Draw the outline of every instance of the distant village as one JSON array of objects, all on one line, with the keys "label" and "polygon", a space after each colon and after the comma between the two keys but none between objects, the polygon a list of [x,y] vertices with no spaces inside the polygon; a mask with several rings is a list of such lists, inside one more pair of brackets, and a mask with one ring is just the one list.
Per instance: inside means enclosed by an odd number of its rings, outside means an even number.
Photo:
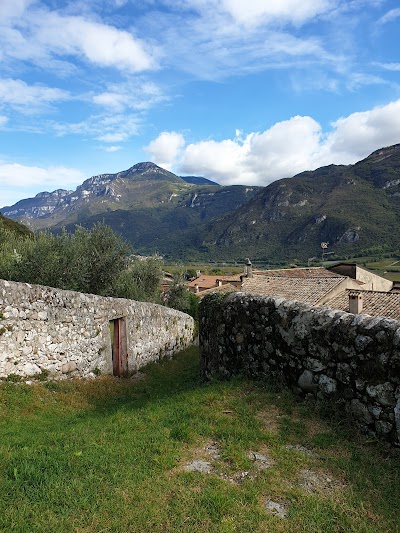
[{"label": "distant village", "polygon": [[[186,283],[187,290],[195,294],[201,299],[208,294],[218,292],[229,293],[238,291],[255,295],[272,297],[301,302],[318,307],[326,307],[356,314],[363,314],[400,320],[400,284],[389,280],[353,263],[341,262],[328,267],[297,267],[281,269],[261,270],[255,270],[249,258],[244,266],[243,273],[228,276],[220,275],[206,275],[197,270],[197,276]],[[172,275],[166,274],[163,283],[163,291],[167,291],[172,282]]]}]

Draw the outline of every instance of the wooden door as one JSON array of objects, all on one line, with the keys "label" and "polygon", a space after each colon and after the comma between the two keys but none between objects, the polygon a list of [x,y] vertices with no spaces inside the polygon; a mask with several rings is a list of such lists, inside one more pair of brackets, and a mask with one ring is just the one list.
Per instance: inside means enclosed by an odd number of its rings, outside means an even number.
[{"label": "wooden door", "polygon": [[128,377],[128,357],[127,346],[126,323],[125,318],[117,318],[117,319],[110,321],[110,332],[112,347],[113,375],[119,377]]}]

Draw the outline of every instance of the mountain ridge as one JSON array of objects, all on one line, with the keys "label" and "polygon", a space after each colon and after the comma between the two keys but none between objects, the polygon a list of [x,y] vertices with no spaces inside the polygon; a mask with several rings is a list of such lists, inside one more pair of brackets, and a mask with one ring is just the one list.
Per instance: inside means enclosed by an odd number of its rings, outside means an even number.
[{"label": "mountain ridge", "polygon": [[[165,255],[182,259],[235,260],[250,256],[259,260],[307,258],[321,253],[321,242],[328,242],[330,250],[342,255],[350,255],[371,249],[379,251],[400,249],[400,144],[378,149],[354,165],[330,165],[275,181],[266,187],[227,186],[187,183],[184,179],[150,162],[139,163],[127,170],[116,174],[102,174],[88,179],[72,193],[60,190],[38,197],[44,203],[42,211],[36,206],[30,222],[33,227],[72,228],[78,223],[89,227],[99,220],[104,221],[129,240],[139,252],[147,254],[157,251]],[[24,212],[15,208],[18,203],[3,213],[9,216]],[[51,207],[49,198],[57,206]]]}]

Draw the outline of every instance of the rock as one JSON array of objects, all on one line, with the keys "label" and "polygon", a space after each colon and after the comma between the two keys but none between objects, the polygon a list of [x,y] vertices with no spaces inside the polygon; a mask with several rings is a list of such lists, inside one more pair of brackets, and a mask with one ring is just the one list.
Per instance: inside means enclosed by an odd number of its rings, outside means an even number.
[{"label": "rock", "polygon": [[351,401],[351,411],[354,416],[356,419],[364,424],[368,425],[372,423],[373,419],[367,407],[361,402],[357,399],[355,399]]},{"label": "rock", "polygon": [[369,384],[366,388],[368,395],[374,399],[380,404],[384,406],[390,406],[394,405],[395,401],[394,394],[394,388],[392,384],[388,382],[384,382],[386,383],[375,385],[375,386]]},{"label": "rock", "polygon": [[400,441],[400,399],[399,399],[396,404],[395,408],[394,409],[394,415],[396,428],[397,436],[398,441]]},{"label": "rock", "polygon": [[286,518],[287,514],[287,511],[285,507],[279,503],[271,500],[267,500],[265,503],[266,509],[271,513],[279,517],[280,518]]},{"label": "rock", "polygon": [[305,366],[310,370],[314,372],[319,372],[325,369],[327,364],[323,364],[320,360],[311,358],[307,358],[306,361]]},{"label": "rock", "polygon": [[379,419],[382,413],[383,408],[377,405],[372,405],[374,406],[369,406],[369,411],[376,420],[380,420]]},{"label": "rock", "polygon": [[318,385],[313,381],[314,375],[311,371],[307,370],[305,370],[301,375],[298,380],[298,386],[304,391],[310,393],[315,393],[318,389]]},{"label": "rock", "polygon": [[319,376],[319,386],[322,391],[326,394],[331,394],[335,393],[337,388],[337,381],[323,374]]},{"label": "rock", "polygon": [[195,460],[190,463],[184,466],[184,470],[189,471],[194,471],[198,472],[207,473],[207,474],[211,472],[212,468],[211,464],[209,462],[202,460]]},{"label": "rock", "polygon": [[378,435],[386,435],[391,432],[393,428],[393,424],[389,422],[385,421],[381,421],[379,420],[375,422],[375,427]]},{"label": "rock", "polygon": [[351,366],[346,363],[338,363],[337,367],[336,376],[338,380],[345,384],[349,384],[350,382],[352,371]]},{"label": "rock", "polygon": [[41,370],[37,365],[33,363],[28,362],[23,365],[23,366],[21,370],[23,375],[27,376],[31,376],[41,374]]},{"label": "rock", "polygon": [[63,374],[67,374],[75,370],[76,370],[77,366],[76,362],[72,361],[69,362],[62,365],[61,370]]},{"label": "rock", "polygon": [[248,458],[252,460],[258,470],[264,470],[274,465],[276,463],[272,460],[274,459],[269,458],[266,456],[257,452],[254,452],[250,451],[248,455]]},{"label": "rock", "polygon": [[22,352],[22,356],[26,357],[27,355],[31,354],[33,350],[32,346],[24,346],[22,349],[21,354]]},{"label": "rock", "polygon": [[364,351],[367,346],[372,342],[372,339],[370,337],[359,335],[357,335],[354,342],[356,349],[360,352]]}]

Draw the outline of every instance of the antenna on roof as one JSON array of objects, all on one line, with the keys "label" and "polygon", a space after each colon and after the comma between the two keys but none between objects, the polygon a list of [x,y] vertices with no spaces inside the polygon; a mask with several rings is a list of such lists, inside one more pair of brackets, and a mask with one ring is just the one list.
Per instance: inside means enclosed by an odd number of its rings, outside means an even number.
[{"label": "antenna on roof", "polygon": [[320,245],[322,249],[322,255],[321,259],[322,263],[324,260],[324,256],[332,254],[334,254],[334,252],[332,250],[331,252],[325,251],[323,250],[327,250],[329,245],[329,242],[321,242]]}]

